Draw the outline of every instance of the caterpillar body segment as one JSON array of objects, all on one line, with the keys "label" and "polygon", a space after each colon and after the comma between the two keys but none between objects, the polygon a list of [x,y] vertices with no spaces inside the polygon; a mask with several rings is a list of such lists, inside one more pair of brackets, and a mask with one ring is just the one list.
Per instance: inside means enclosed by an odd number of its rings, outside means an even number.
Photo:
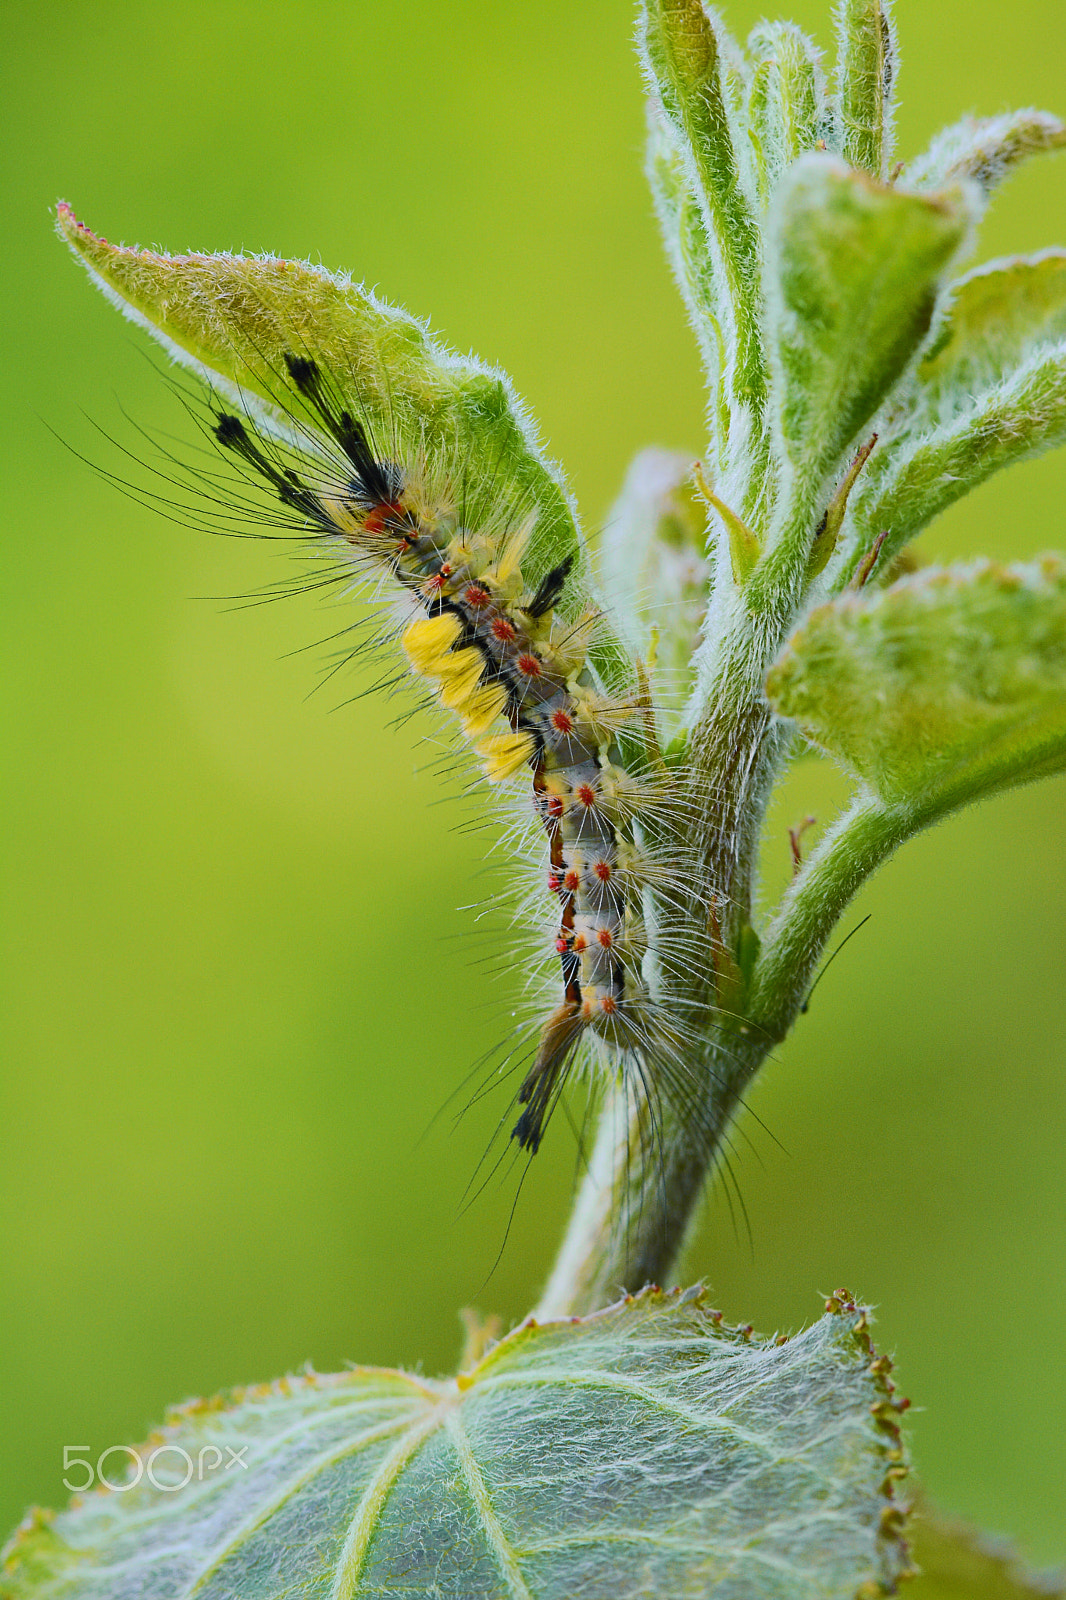
[{"label": "caterpillar body segment", "polygon": [[[396,560],[397,577],[420,599],[423,613],[407,626],[401,639],[413,669],[436,684],[442,703],[460,716],[489,781],[500,782],[531,770],[534,805],[549,843],[548,889],[559,905],[555,943],[563,984],[563,1000],[545,1022],[535,1059],[518,1092],[524,1108],[513,1131],[521,1146],[536,1151],[565,1071],[588,1031],[612,1045],[633,1027],[648,998],[640,969],[645,947],[637,857],[632,844],[634,818],[654,800],[653,786],[619,766],[613,735],[639,715],[639,702],[610,700],[584,679],[592,618],[566,623],[554,611],[570,568],[567,560],[552,569],[530,595],[510,549],[497,550],[492,540],[471,541],[465,530],[419,525]],[[510,731],[483,734],[502,715]]]},{"label": "caterpillar body segment", "polygon": [[400,639],[412,671],[432,684],[442,704],[457,715],[488,780],[495,784],[529,773],[534,811],[548,842],[547,890],[555,904],[553,939],[564,993],[543,1025],[535,1055],[517,1093],[522,1110],[512,1131],[520,1146],[535,1153],[570,1067],[585,1040],[597,1041],[623,1073],[631,1060],[647,1093],[656,1055],[677,1055],[643,975],[647,944],[644,897],[666,884],[681,894],[680,873],[643,845],[640,819],[654,816],[660,830],[670,805],[671,781],[653,746],[654,728],[646,682],[621,695],[605,694],[590,659],[599,616],[593,611],[568,619],[558,609],[577,553],[563,557],[531,587],[522,574],[522,560],[534,531],[534,515],[500,527],[468,526],[455,505],[463,499],[426,464],[381,460],[356,419],[336,406],[313,360],[287,356],[289,374],[343,457],[349,481],[314,482],[316,474],[287,467],[238,416],[221,415],[215,429],[218,440],[272,486],[287,508],[309,519],[309,533],[364,568],[393,576],[412,604]]}]

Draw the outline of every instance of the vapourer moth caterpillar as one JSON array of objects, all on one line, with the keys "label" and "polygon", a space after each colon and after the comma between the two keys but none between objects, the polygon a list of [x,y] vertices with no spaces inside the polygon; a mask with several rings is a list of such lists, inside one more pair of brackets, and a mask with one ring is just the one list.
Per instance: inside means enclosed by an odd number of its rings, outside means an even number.
[{"label": "vapourer moth caterpillar", "polygon": [[[346,281],[301,263],[234,256],[169,256],[108,245],[59,207],[59,228],[110,298],[209,383],[210,433],[240,475],[237,493],[211,486],[226,518],[259,518],[304,538],[342,586],[371,586],[387,607],[386,643],[399,643],[412,674],[434,694],[489,783],[524,793],[525,816],[545,842],[540,906],[555,991],[522,1072],[512,1137],[534,1153],[567,1080],[578,1066],[621,1077],[657,1123],[665,1100],[681,1115],[700,1100],[685,1063],[685,1025],[662,989],[685,962],[684,907],[692,882],[677,842],[685,802],[682,775],[662,754],[648,672],[620,648],[589,582],[587,560],[568,499],[538,453],[520,410],[502,375],[443,353],[414,321]],[[271,499],[250,502],[243,486],[267,490]]]}]

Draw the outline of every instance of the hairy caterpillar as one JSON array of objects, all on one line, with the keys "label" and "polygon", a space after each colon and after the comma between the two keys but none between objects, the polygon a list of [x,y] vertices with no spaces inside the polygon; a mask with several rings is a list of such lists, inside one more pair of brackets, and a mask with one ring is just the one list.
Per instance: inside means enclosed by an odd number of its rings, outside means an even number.
[{"label": "hairy caterpillar", "polygon": [[535,1055],[517,1094],[523,1109],[512,1131],[520,1146],[536,1152],[568,1066],[586,1034],[593,1035],[621,1058],[642,1058],[668,1043],[642,972],[647,946],[642,899],[647,883],[664,880],[661,863],[641,848],[638,819],[662,811],[670,786],[665,767],[639,774],[628,770],[617,741],[629,729],[636,749],[647,737],[650,706],[646,687],[623,699],[600,690],[588,662],[589,644],[599,617],[592,611],[571,625],[556,610],[574,559],[566,556],[530,589],[520,567],[534,519],[491,533],[467,525],[420,470],[377,457],[361,424],[347,410],[337,409],[322,371],[310,356],[287,354],[290,379],[314,410],[351,469],[347,483],[314,487],[291,466],[282,467],[241,416],[225,411],[216,423],[216,438],[275,489],[284,504],[310,519],[334,545],[341,539],[358,559],[390,574],[417,608],[400,637],[412,670],[433,685],[444,707],[456,713],[489,782],[499,783],[531,770],[533,802],[548,841],[548,890],[559,906],[554,945],[561,971],[563,996],[545,1021]]},{"label": "hairy caterpillar", "polygon": [[[496,374],[461,366],[467,386],[458,396],[444,387],[458,363],[432,348],[406,393],[396,383],[391,361],[419,354],[420,327],[344,283],[300,264],[234,257],[165,257],[108,246],[60,208],[59,224],[107,293],[186,362],[188,354],[137,309],[151,272],[186,273],[198,297],[209,269],[232,277],[209,285],[218,298],[217,322],[234,346],[236,375],[216,386],[217,372],[191,363],[212,384],[210,433],[247,483],[269,488],[283,509],[269,516],[208,472],[199,477],[226,532],[249,517],[284,527],[332,562],[327,582],[375,584],[402,612],[395,629],[412,672],[456,718],[488,781],[498,785],[528,775],[527,807],[548,850],[543,890],[557,989],[520,1083],[513,1139],[534,1154],[575,1062],[600,1059],[647,1108],[653,1133],[665,1099],[698,1118],[701,1110],[676,1003],[659,1000],[663,981],[684,967],[686,904],[692,896],[677,838],[686,800],[683,780],[661,755],[647,674],[639,663],[607,681],[602,670],[603,613],[574,583],[582,561],[576,531],[562,502],[573,548],[554,538],[548,563],[538,545],[546,495],[562,496],[542,467],[528,477],[464,458],[463,411],[473,393],[480,428],[486,415],[514,443],[513,402]],[[328,296],[335,315],[337,289],[357,305],[359,344],[341,346],[348,371],[277,295]],[[233,301],[258,338],[239,349],[228,307]],[[118,295],[109,280],[116,260],[130,276]],[[267,294],[238,274],[262,267]]]}]

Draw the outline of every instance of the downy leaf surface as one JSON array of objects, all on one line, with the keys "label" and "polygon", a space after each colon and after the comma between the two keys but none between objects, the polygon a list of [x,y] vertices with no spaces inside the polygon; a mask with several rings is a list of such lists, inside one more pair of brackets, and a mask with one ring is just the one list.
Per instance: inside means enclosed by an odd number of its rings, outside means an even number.
[{"label": "downy leaf surface", "polygon": [[302,451],[313,453],[325,446],[321,415],[295,385],[289,370],[290,357],[314,359],[336,408],[346,407],[361,424],[381,457],[399,449],[409,458],[435,451],[457,475],[468,515],[520,520],[537,508],[536,546],[531,565],[544,568],[581,548],[574,509],[559,475],[540,452],[530,424],[505,375],[473,359],[457,357],[431,337],[422,323],[346,277],[302,261],[224,253],[175,255],[114,245],[93,233],[62,203],[57,214],[58,229],[101,289],[123,313],[158,339],[174,359],[191,368],[229,402]]},{"label": "downy leaf surface", "polygon": [[815,609],[792,636],[768,675],[767,692],[775,711],[795,721],[806,736],[841,761],[881,798],[924,822],[965,801],[1066,768],[1066,561],[1051,555],[1032,563],[1010,567],[985,560],[957,568],[927,568],[881,591],[849,593]]},{"label": "downy leaf surface", "polygon": [[886,533],[878,564],[881,574],[909,541],[938,514],[999,470],[1040,453],[1066,439],[1066,252],[1051,250],[1036,255],[992,261],[950,285],[950,305],[935,339],[902,398],[901,417],[871,461],[869,471],[859,483],[853,506],[850,571],[854,571],[875,536]]},{"label": "downy leaf surface", "polygon": [[[163,1446],[149,1478],[84,1498],[54,1519],[32,1514],[12,1543],[0,1575],[1,1600],[358,1600],[415,1600],[591,1600],[715,1595],[716,1600],[851,1600],[860,1585],[891,1585],[905,1560],[891,1488],[901,1469],[897,1415],[883,1361],[873,1358],[864,1313],[841,1293],[820,1322],[794,1338],[764,1341],[723,1325],[697,1292],[647,1292],[583,1320],[520,1326],[459,1379],[435,1382],[399,1372],[361,1368],[332,1377],[302,1376],[181,1408],[144,1452]],[[243,1460],[179,1486],[190,1462],[214,1458]]]}]

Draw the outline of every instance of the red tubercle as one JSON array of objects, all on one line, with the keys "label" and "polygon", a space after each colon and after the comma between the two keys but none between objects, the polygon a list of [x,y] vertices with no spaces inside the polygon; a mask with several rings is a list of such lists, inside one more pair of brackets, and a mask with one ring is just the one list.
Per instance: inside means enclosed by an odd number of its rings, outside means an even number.
[{"label": "red tubercle", "polygon": [[388,523],[401,519],[404,515],[404,506],[398,502],[383,502],[372,507],[364,519],[364,528],[368,533],[375,534],[382,532]]},{"label": "red tubercle", "polygon": [[555,730],[563,734],[569,734],[573,731],[574,721],[564,709],[560,708],[551,714],[551,723]]},{"label": "red tubercle", "polygon": [[566,873],[564,881],[566,889],[571,892],[576,892],[580,885],[580,877],[577,871],[571,870]]},{"label": "red tubercle", "polygon": [[613,945],[613,938],[609,929],[605,928],[600,928],[597,933],[597,939],[600,945],[605,949],[610,949]]},{"label": "red tubercle", "polygon": [[516,636],[516,631],[512,623],[505,617],[501,616],[494,619],[492,623],[492,632],[495,638],[502,642],[512,642]]},{"label": "red tubercle", "polygon": [[580,784],[576,791],[576,796],[579,802],[588,809],[592,809],[596,803],[596,792],[593,786],[588,784]]},{"label": "red tubercle", "polygon": [[596,878],[602,883],[606,883],[611,879],[612,871],[610,864],[602,859],[593,864],[593,872]]},{"label": "red tubercle", "polygon": [[564,808],[562,798],[556,795],[552,795],[548,799],[546,807],[547,813],[550,818],[557,819],[562,817]]},{"label": "red tubercle", "polygon": [[570,947],[567,938],[560,934],[555,941],[555,949],[560,954],[566,954]]},{"label": "red tubercle", "polygon": [[424,588],[428,591],[433,592],[442,592],[454,570],[449,563],[444,563],[437,573],[433,574],[425,580]]},{"label": "red tubercle", "polygon": [[516,665],[521,673],[528,677],[539,677],[542,672],[542,665],[539,659],[533,654],[527,652],[518,656]]},{"label": "red tubercle", "polygon": [[617,1011],[617,1003],[614,997],[609,994],[604,994],[600,1000],[600,1008],[602,1012],[608,1015],[614,1015]]},{"label": "red tubercle", "polygon": [[583,934],[578,934],[574,936],[572,947],[577,953],[583,953],[587,948],[587,942]]},{"label": "red tubercle", "polygon": [[476,583],[470,583],[464,591],[465,602],[474,610],[480,609],[491,603],[492,597],[488,590]]},{"label": "red tubercle", "polygon": [[549,874],[548,879],[548,887],[550,892],[557,893],[563,888],[563,879],[554,872]]}]

